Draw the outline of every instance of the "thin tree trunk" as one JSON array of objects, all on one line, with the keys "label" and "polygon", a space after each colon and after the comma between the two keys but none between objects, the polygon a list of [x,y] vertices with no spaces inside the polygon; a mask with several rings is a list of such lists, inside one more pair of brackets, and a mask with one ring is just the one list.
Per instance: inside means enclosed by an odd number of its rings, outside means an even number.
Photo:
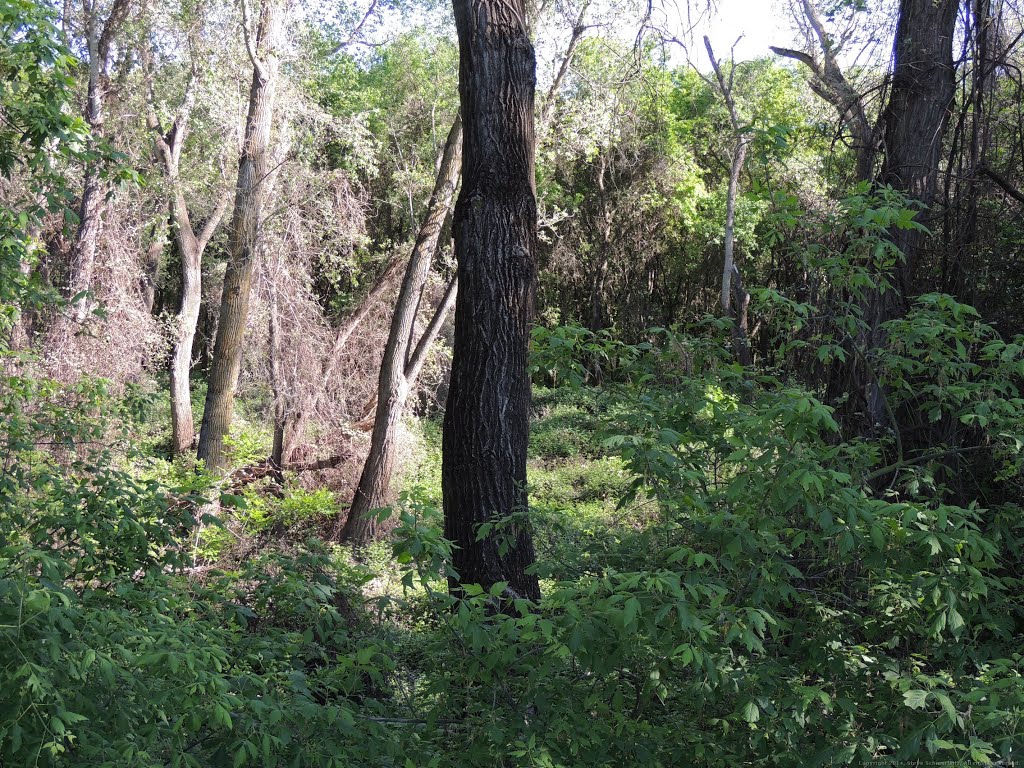
[{"label": "thin tree trunk", "polygon": [[[72,274],[69,293],[71,297],[80,296],[74,310],[74,317],[77,322],[82,322],[92,309],[92,303],[84,294],[91,290],[99,238],[102,230],[102,215],[105,208],[105,191],[100,176],[97,160],[89,160],[85,166],[83,194],[79,210],[79,222],[71,254]],[[86,120],[94,141],[102,135],[104,120],[103,102],[102,65],[99,52],[100,24],[93,11],[86,12],[87,38],[87,47],[89,59],[86,114]]]},{"label": "thin tree trunk", "polygon": [[[752,362],[747,337],[747,307],[749,303],[749,296],[743,288],[739,270],[734,261],[735,229],[735,212],[740,178],[749,146],[750,138],[741,125],[732,92],[734,67],[730,72],[727,80],[714,54],[709,38],[705,35],[704,42],[721,92],[726,103],[735,140],[731,161],[730,176],[727,191],[727,203],[723,245],[724,255],[720,299],[724,316],[732,320],[732,331],[734,350],[737,360],[742,366],[750,366]],[[739,307],[733,303],[734,287],[732,283],[735,275],[738,283],[736,287],[741,298]]]},{"label": "thin tree trunk", "polygon": [[342,539],[360,546],[368,542],[376,535],[376,518],[368,513],[385,504],[393,473],[397,428],[411,387],[406,374],[407,360],[420,297],[427,282],[442,228],[450,210],[461,169],[462,151],[462,118],[457,116],[448,135],[428,209],[408,264],[393,316],[379,374],[377,409],[369,452],[341,535]]},{"label": "thin tree trunk", "polygon": [[411,389],[415,384],[426,360],[427,353],[439,334],[447,316],[453,307],[457,298],[458,284],[457,275],[453,275],[427,327],[415,347],[405,367],[405,376]]},{"label": "thin tree trunk", "polygon": [[862,97],[848,82],[839,65],[837,57],[838,51],[834,42],[828,34],[815,2],[811,0],[801,0],[801,11],[817,39],[822,61],[805,52],[771,46],[771,50],[779,55],[800,61],[811,70],[812,76],[807,82],[812,90],[835,107],[841,120],[853,138],[856,162],[856,180],[869,182],[873,177],[873,171],[876,148],[875,130],[868,120]]},{"label": "thin tree trunk", "polygon": [[581,5],[577,19],[571,32],[570,38],[560,64],[559,69],[542,103],[540,113],[540,123],[536,132],[539,137],[546,136],[554,111],[555,100],[573,59],[577,47],[587,28],[584,24],[585,17],[590,5],[590,0],[585,0]]},{"label": "thin tree trunk", "polygon": [[283,466],[285,415],[286,411],[281,368],[281,330],[280,326],[278,296],[276,282],[272,274],[270,282],[269,344],[270,348],[270,381],[273,398],[273,442],[269,465],[280,477]]},{"label": "thin tree trunk", "polygon": [[229,246],[230,253],[225,275],[218,326],[197,455],[208,467],[220,470],[225,467],[224,439],[229,430],[233,412],[235,390],[240,369],[254,266],[258,248],[270,155],[269,150],[279,63],[276,51],[284,19],[279,0],[265,0],[262,5],[258,29],[253,42],[245,25],[246,42],[254,67],[242,153],[240,159]]},{"label": "thin tree trunk", "polygon": [[[95,0],[84,0],[83,7],[88,57],[88,79],[85,117],[90,130],[93,148],[102,136],[105,119],[104,108],[106,69],[114,36],[126,19],[130,8],[130,0],[114,0],[105,21],[101,22]],[[87,161],[85,168],[83,193],[79,213],[79,224],[71,254],[72,274],[69,293],[74,296],[91,291],[99,241],[102,231],[102,217],[106,206],[105,199],[106,189],[100,174],[100,158]],[[93,302],[83,296],[74,309],[75,320],[81,323],[93,308]]]},{"label": "thin tree trunk", "polygon": [[534,118],[535,60],[522,0],[453,0],[460,47],[460,97],[464,127],[463,184],[455,210],[454,229],[460,289],[457,297],[451,381],[444,422],[442,481],[446,538],[454,542],[453,565],[459,577],[450,579],[449,588],[457,593],[463,583],[477,583],[489,588],[501,581],[507,585],[504,596],[540,599],[538,578],[527,571],[536,559],[528,523],[520,517],[480,538],[478,526],[527,513],[526,468],[530,383],[527,368],[529,325],[533,317],[536,270],[536,203],[534,183]]},{"label": "thin tree trunk", "polygon": [[[410,392],[414,389],[430,348],[440,333],[445,320],[454,306],[457,295],[458,284],[457,275],[453,275],[427,326],[411,354],[405,366],[405,376]],[[372,430],[378,400],[376,392],[365,405],[355,426],[362,431]]]}]

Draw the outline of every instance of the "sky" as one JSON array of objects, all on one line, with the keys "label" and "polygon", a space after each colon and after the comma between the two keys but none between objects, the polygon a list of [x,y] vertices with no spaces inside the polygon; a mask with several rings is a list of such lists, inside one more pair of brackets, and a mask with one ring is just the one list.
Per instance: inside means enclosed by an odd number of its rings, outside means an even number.
[{"label": "sky", "polygon": [[770,55],[769,46],[793,46],[793,37],[783,0],[719,0],[716,9],[697,12],[701,3],[690,0],[693,16],[687,18],[686,0],[678,0],[678,13],[669,12],[665,21],[670,28],[677,27],[681,32],[691,26],[689,35],[679,34],[687,44],[688,56],[680,51],[672,58],[678,63],[683,63],[687,58],[705,72],[710,68],[702,37],[708,34],[717,58],[727,60],[735,43],[735,57],[737,61],[747,60]]}]

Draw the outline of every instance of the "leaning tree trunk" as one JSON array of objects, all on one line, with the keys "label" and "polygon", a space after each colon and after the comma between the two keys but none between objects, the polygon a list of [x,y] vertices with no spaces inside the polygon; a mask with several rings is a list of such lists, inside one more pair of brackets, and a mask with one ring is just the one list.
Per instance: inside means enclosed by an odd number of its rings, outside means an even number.
[{"label": "leaning tree trunk", "polygon": [[341,537],[357,546],[368,543],[376,534],[376,518],[369,513],[385,504],[393,472],[398,426],[411,384],[405,373],[419,302],[428,278],[443,225],[450,209],[461,170],[462,150],[462,121],[458,115],[448,135],[426,216],[419,232],[396,304],[380,369],[376,414],[369,451]]},{"label": "leaning tree trunk", "polygon": [[225,466],[224,439],[228,432],[233,412],[234,396],[240,369],[251,287],[269,171],[269,149],[279,62],[276,50],[283,20],[280,0],[267,0],[263,3],[255,42],[251,40],[246,27],[246,41],[254,67],[242,152],[240,160],[229,244],[229,258],[225,275],[218,326],[197,455],[211,468],[221,469]]},{"label": "leaning tree trunk", "polygon": [[526,463],[530,385],[527,368],[529,325],[534,311],[536,226],[534,175],[534,119],[535,57],[527,31],[524,0],[453,0],[460,50],[460,97],[464,128],[463,182],[453,220],[460,287],[456,305],[453,366],[444,421],[442,483],[446,537],[454,543],[453,566],[459,577],[450,579],[449,588],[458,593],[461,584],[476,583],[488,588],[505,581],[505,596],[539,599],[538,577],[527,572],[536,557],[527,521],[517,519],[479,538],[478,526],[527,512]]}]

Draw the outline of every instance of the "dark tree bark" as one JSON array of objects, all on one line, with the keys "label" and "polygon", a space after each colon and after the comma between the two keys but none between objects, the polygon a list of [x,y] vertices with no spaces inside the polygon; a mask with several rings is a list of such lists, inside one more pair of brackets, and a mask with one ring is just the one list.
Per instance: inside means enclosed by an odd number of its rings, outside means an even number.
[{"label": "dark tree bark", "polygon": [[488,588],[499,582],[507,582],[506,597],[540,598],[537,577],[526,572],[535,560],[531,532],[523,519],[478,539],[479,524],[527,512],[526,463],[530,385],[527,369],[528,330],[534,311],[536,227],[536,204],[534,184],[534,120],[535,58],[525,18],[524,0],[453,0],[460,47],[460,97],[464,128],[463,182],[453,220],[460,287],[456,305],[453,366],[444,422],[442,482],[446,537],[455,543],[453,565],[460,577],[450,579],[450,589],[457,592],[461,583],[477,583]]},{"label": "dark tree bark", "polygon": [[[959,4],[958,0],[901,0],[894,45],[894,67],[890,97],[882,116],[885,152],[880,182],[890,185],[929,206],[935,203],[944,139],[955,94],[955,74],[952,53],[953,38]],[[905,300],[913,288],[914,273],[925,234],[915,230],[898,230],[892,234],[894,241],[904,254],[905,262],[897,272],[897,290],[901,301]]]},{"label": "dark tree bark", "polygon": [[411,255],[393,315],[388,338],[380,367],[376,413],[369,452],[340,538],[356,545],[364,545],[376,536],[376,518],[368,513],[386,503],[394,467],[397,428],[411,387],[406,370],[419,303],[428,278],[440,235],[451,206],[461,169],[462,151],[462,120],[457,116],[447,138],[427,212]]},{"label": "dark tree bark", "polygon": [[243,23],[247,49],[254,68],[242,152],[240,158],[229,244],[229,257],[224,280],[220,313],[197,454],[210,468],[221,469],[225,466],[224,443],[232,418],[235,391],[240,368],[251,287],[268,184],[271,132],[279,65],[277,48],[283,23],[283,11],[279,0],[264,0],[255,36],[250,33],[247,18]]},{"label": "dark tree bark", "polygon": [[[959,4],[958,0],[901,0],[894,44],[894,67],[891,92],[882,116],[884,156],[880,180],[929,207],[935,202],[944,140],[955,94],[955,74],[952,56],[953,37]],[[914,290],[914,275],[927,234],[916,229],[893,229],[889,237],[904,255],[904,261],[893,270],[891,289],[873,291],[864,298],[865,350],[879,349],[888,343],[882,325],[903,313]],[[852,366],[852,405],[862,396],[867,432],[889,422],[885,391],[863,355]],[[931,218],[926,211],[925,222]]]}]

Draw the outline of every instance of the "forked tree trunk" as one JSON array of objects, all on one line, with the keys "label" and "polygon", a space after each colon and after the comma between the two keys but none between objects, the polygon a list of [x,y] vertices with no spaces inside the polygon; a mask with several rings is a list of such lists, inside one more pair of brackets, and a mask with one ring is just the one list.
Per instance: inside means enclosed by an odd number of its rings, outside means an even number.
[{"label": "forked tree trunk", "polygon": [[[448,315],[454,307],[458,286],[457,275],[453,275],[448,284],[445,291],[423,333],[405,364],[405,378],[410,391],[414,389],[430,348],[438,336]],[[378,400],[376,391],[365,405],[355,426],[362,431],[372,431]]]},{"label": "forked tree trunk", "polygon": [[247,47],[254,66],[242,152],[240,160],[229,244],[229,256],[224,281],[218,326],[197,455],[211,468],[221,469],[225,466],[224,439],[229,430],[233,412],[234,398],[241,362],[251,287],[267,186],[265,182],[269,173],[270,141],[279,64],[277,50],[283,19],[280,0],[264,0],[254,41],[245,26]]},{"label": "forked tree trunk", "polygon": [[201,278],[203,253],[210,238],[225,212],[227,201],[226,197],[207,222],[199,236],[194,234],[187,211],[187,203],[179,189],[175,194],[174,204],[176,237],[182,261],[182,293],[172,353],[170,377],[171,391],[172,445],[175,455],[190,451],[195,437],[190,388],[190,377],[193,347],[200,313],[202,292]]},{"label": "forked tree trunk", "polygon": [[453,0],[460,47],[460,97],[464,128],[463,182],[453,220],[460,287],[456,306],[453,367],[444,421],[442,481],[446,538],[454,542],[453,565],[459,577],[450,579],[449,588],[457,593],[463,583],[477,583],[489,588],[502,581],[508,585],[503,596],[539,599],[539,579],[527,571],[536,559],[528,523],[520,518],[481,538],[477,530],[482,523],[504,520],[527,512],[526,463],[530,385],[527,369],[528,330],[534,311],[536,226],[534,175],[534,120],[535,58],[525,19],[526,8],[524,0]]},{"label": "forked tree trunk", "polygon": [[[195,232],[179,177],[180,159],[195,98],[195,87],[198,79],[195,69],[187,84],[184,98],[170,128],[164,128],[157,115],[152,86],[149,55],[146,51],[143,58],[148,94],[147,127],[153,133],[157,151],[170,188],[170,209],[174,225],[173,229],[182,264],[182,284],[181,301],[176,322],[171,356],[170,379],[172,450],[176,456],[191,450],[195,436],[190,389],[190,376],[193,348],[201,306],[201,269],[203,252],[226,211],[228,198],[224,195],[200,233]],[[163,222],[163,231],[150,250],[149,259],[159,269],[159,261],[151,252],[158,244],[162,250],[162,238],[167,226]]]},{"label": "forked tree trunk", "polygon": [[396,304],[380,369],[376,413],[369,452],[340,538],[358,546],[368,543],[376,534],[376,518],[369,513],[385,504],[393,473],[398,426],[411,386],[406,370],[419,303],[429,275],[443,225],[449,213],[461,170],[462,150],[462,120],[457,116],[447,138],[426,216],[417,237]]}]

